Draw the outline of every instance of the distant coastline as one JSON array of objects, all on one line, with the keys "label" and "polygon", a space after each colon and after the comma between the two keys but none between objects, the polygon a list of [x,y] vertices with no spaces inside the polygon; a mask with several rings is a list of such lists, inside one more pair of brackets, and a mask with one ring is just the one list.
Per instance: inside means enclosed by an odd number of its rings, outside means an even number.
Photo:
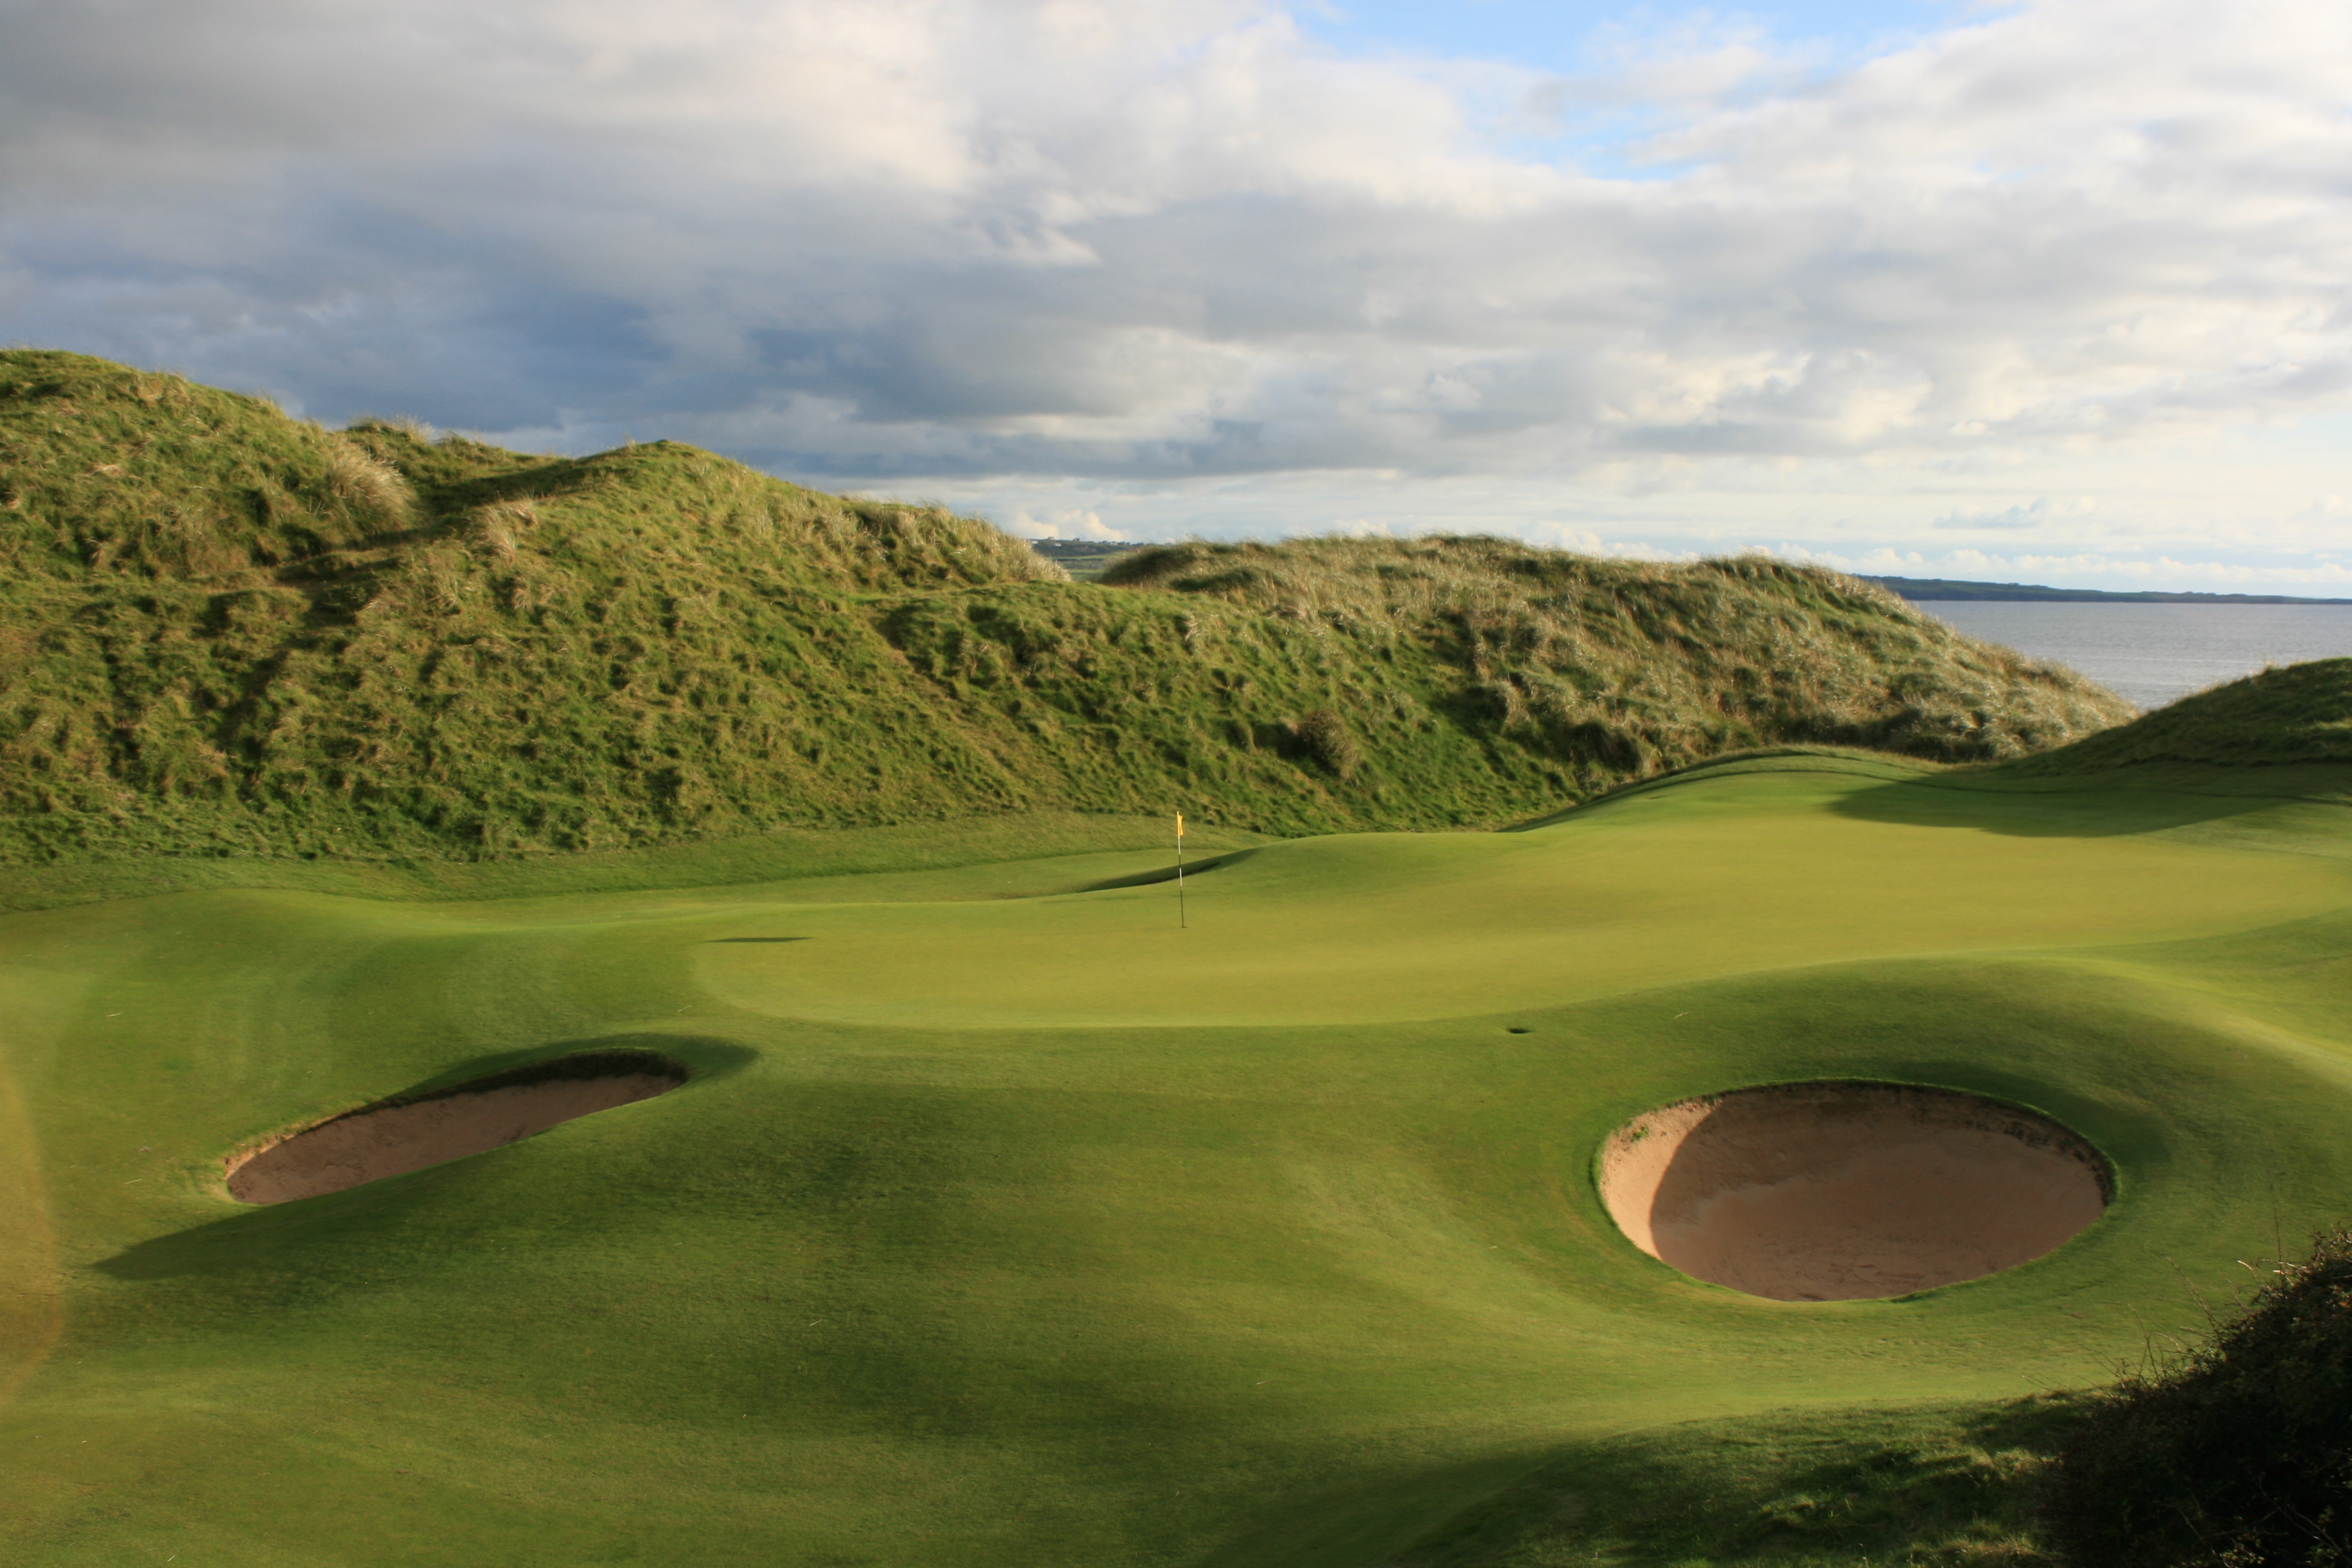
[{"label": "distant coastline", "polygon": [[2195,592],[2117,592],[1971,581],[1864,575],[1861,580],[1876,584],[1911,602],[1978,601],[2239,605],[2352,605],[2352,599]]},{"label": "distant coastline", "polygon": [[[1861,581],[1877,584],[1910,602],[1989,601],[1993,602],[2113,603],[2263,605],[2352,605],[2352,598],[2326,598],[2186,591],[2119,592],[2009,583],[1856,574]],[[1097,575],[1117,556],[1151,546],[1150,542],[1045,539],[1028,541],[1032,549],[1085,580]]]},{"label": "distant coastline", "polygon": [[1083,582],[1096,581],[1117,557],[1148,547],[1148,542],[1047,539],[1028,541],[1033,551],[1062,566],[1073,580]]},{"label": "distant coastline", "polygon": [[1047,538],[1026,541],[1034,551],[1052,558],[1116,554],[1149,547],[1149,542],[1092,540],[1068,540]]}]

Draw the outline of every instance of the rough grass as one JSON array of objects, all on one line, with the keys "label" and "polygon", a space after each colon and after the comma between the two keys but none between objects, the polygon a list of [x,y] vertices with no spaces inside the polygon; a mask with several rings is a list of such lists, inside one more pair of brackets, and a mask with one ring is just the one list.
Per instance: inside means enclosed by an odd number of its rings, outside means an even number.
[{"label": "rough grass", "polygon": [[2120,721],[2129,706],[2062,668],[1965,637],[1883,590],[1856,579],[1755,556],[1682,564],[1591,559],[1493,538],[1439,537],[1407,541],[1324,538],[1272,545],[1184,543],[1129,554],[1105,573],[1106,584],[1167,588],[1311,628],[1317,636],[1426,647],[1463,676],[1452,701],[1502,738],[1579,770],[1586,787],[1740,748],[1792,742],[1861,746],[1944,761],[1991,761],[2043,749]]},{"label": "rough grass", "polygon": [[176,856],[478,859],[697,842],[789,826],[875,826],[1043,810],[1167,814],[1276,833],[1490,825],[1520,819],[1729,747],[1822,741],[1954,761],[2001,759],[2062,742],[2127,716],[2126,704],[2067,674],[1967,640],[1854,580],[1753,560],[1677,567],[1598,562],[1487,540],[1168,547],[1121,562],[1117,593],[1078,584],[992,526],[932,508],[822,496],[671,442],[570,459],[527,456],[383,419],[331,433],[245,397],[72,354],[20,350],[0,363],[0,860]]},{"label": "rough grass", "polygon": [[1795,1413],[1678,1426],[1575,1452],[1538,1469],[1393,1559],[1392,1568],[1579,1568],[1595,1564],[1669,1563],[1684,1568],[1763,1564],[1785,1568],[2019,1568],[2057,1563],[2040,1541],[2036,1510],[2057,1450],[2080,1424],[2083,1397],[2060,1394],[1976,1405]]},{"label": "rough grass", "polygon": [[2200,1343],[2131,1374],[2103,1396],[2061,1455],[2047,1510],[2046,1531],[2076,1563],[2129,1563],[2137,1568],[2334,1568],[2352,1563],[2352,1231],[2338,1226],[2320,1234],[2306,1258],[2273,1261],[2262,1289]]},{"label": "rough grass", "polygon": [[2153,763],[2184,763],[2239,768],[2352,763],[2352,658],[2336,658],[2269,668],[2187,697],[2133,721],[2011,765],[2003,772],[2021,778],[2052,777]]}]

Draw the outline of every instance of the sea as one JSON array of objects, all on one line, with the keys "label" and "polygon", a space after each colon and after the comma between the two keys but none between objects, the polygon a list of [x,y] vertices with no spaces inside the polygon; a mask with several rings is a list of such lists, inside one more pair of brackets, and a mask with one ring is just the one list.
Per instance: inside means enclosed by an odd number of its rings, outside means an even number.
[{"label": "sea", "polygon": [[2352,655],[2352,605],[2257,605],[1957,600],[1920,602],[1914,606],[1969,636],[2060,663],[2107,687],[2145,710],[2162,706],[2185,695],[2274,665]]}]

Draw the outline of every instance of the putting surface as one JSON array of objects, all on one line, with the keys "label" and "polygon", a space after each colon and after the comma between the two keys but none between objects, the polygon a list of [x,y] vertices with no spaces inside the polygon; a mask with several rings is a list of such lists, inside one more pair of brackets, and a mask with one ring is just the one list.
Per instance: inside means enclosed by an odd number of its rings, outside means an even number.
[{"label": "putting surface", "polygon": [[[418,903],[228,889],[0,916],[0,1455],[8,1561],[285,1563],[1377,1564],[1521,1480],[1675,1421],[1986,1399],[2093,1383],[2244,1275],[2237,1263],[2344,1211],[2352,1181],[2352,811],[2252,795],[1974,790],[1887,764],[1797,761],[1700,773],[1511,835],[1341,837],[1240,851],[1186,884],[1128,885],[1158,859],[1124,852],[730,887]],[[2116,1202],[2056,1251],[2002,1273],[1892,1300],[1770,1301],[1689,1279],[1634,1247],[1601,1205],[1594,1159],[1612,1131],[1657,1106],[1757,1083],[1837,1079],[1938,1085],[2043,1111],[2113,1163]],[[694,1072],[686,1085],[485,1153],[320,1196],[249,1209],[223,1190],[230,1154],[341,1111],[575,1051],[656,1050]]]}]

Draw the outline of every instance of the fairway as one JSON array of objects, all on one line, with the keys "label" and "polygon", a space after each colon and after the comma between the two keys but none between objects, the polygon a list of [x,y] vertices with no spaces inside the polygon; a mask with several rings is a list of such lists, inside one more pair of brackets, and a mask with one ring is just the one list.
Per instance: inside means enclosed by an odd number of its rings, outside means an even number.
[{"label": "fairway", "polygon": [[[1043,828],[1024,858],[943,866],[908,841],[903,868],[801,877],[747,840],[753,883],[582,891],[514,873],[493,898],[393,899],[233,886],[0,914],[0,1556],[12,1563],[299,1565],[617,1563],[1345,1568],[1442,1561],[1416,1546],[1536,1473],[1597,1487],[1673,1424],[1705,1419],[1873,1423],[1885,1411],[2090,1385],[2247,1278],[2240,1264],[2352,1208],[2352,808],[2244,786],[1996,788],[1908,763],[1818,753],[1696,769],[1510,833],[1196,837],[1182,930],[1164,857]],[[1685,1278],[1620,1234],[1595,1188],[1602,1142],[1632,1118],[1700,1094],[1809,1079],[1879,1079],[1967,1091],[2055,1119],[2113,1166],[2114,1203],[2057,1249],[2004,1272],[1894,1300],[1771,1300]],[[227,1196],[226,1160],[360,1105],[584,1051],[659,1052],[692,1079],[487,1153],[264,1207]],[[1496,1563],[1610,1563],[1564,1541]]]}]

